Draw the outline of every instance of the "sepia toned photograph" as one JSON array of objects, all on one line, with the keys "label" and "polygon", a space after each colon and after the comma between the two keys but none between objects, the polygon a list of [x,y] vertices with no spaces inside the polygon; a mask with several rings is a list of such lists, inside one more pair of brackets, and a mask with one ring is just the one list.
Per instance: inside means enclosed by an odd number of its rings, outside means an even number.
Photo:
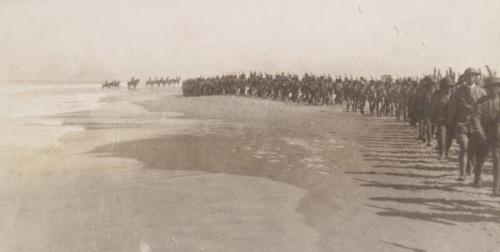
[{"label": "sepia toned photograph", "polygon": [[158,252],[162,251],[295,252],[324,251],[399,252],[500,252],[500,0],[245,0],[0,0],[0,252]]}]

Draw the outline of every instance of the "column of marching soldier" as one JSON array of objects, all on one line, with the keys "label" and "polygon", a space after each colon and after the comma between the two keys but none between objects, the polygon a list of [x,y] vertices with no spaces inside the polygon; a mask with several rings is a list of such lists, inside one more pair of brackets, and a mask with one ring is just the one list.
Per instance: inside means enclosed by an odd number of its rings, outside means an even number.
[{"label": "column of marching soldier", "polygon": [[459,175],[457,180],[462,181],[474,171],[474,187],[481,187],[481,176],[483,163],[491,152],[493,167],[493,196],[500,196],[500,171],[498,161],[500,154],[500,139],[497,138],[500,119],[500,78],[495,78],[488,67],[489,77],[484,77],[478,69],[468,68],[460,77],[450,69],[443,78],[440,73],[419,78],[399,78],[394,80],[389,76],[379,80],[360,78],[337,77],[334,79],[327,75],[318,76],[309,74],[302,76],[281,73],[276,75],[251,73],[248,77],[244,74],[238,75],[231,74],[213,77],[189,79],[183,82],[182,88],[184,96],[232,95],[256,97],[313,105],[345,104],[346,110],[380,116],[392,116],[418,128],[418,139],[430,146],[432,141],[436,139],[439,159],[448,159],[448,152],[454,138],[459,146],[458,169]]}]

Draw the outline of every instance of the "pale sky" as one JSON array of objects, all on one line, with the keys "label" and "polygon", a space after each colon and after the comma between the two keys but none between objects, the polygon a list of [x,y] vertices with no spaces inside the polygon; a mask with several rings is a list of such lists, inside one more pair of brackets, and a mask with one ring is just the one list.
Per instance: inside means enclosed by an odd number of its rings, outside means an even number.
[{"label": "pale sky", "polygon": [[272,72],[347,74],[373,76],[382,74],[405,75],[419,75],[433,71],[433,67],[444,69],[450,66],[459,71],[469,66],[482,67],[487,64],[500,72],[500,0],[473,0],[359,0],[347,1],[333,0],[299,1],[269,0],[209,0],[121,1],[23,0],[0,0],[0,79],[73,79],[98,80],[114,78],[176,76],[187,77],[254,70]]}]

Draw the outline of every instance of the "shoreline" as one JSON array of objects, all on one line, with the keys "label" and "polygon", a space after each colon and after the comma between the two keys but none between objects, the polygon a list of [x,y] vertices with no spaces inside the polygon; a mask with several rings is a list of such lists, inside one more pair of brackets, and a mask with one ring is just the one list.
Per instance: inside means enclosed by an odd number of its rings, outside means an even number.
[{"label": "shoreline", "polygon": [[[350,149],[349,142],[350,135],[339,136],[339,132],[354,132],[355,127],[331,125],[331,118],[325,117],[325,115],[342,117],[342,113],[331,107],[316,107],[284,104],[279,102],[237,97],[225,97],[193,98],[177,97],[171,100],[163,99],[136,103],[154,112],[160,112],[165,110],[183,113],[186,118],[226,120],[228,127],[221,126],[211,135],[195,135],[185,134],[168,136],[158,139],[148,139],[129,141],[102,147],[93,150],[98,153],[111,153],[115,156],[131,157],[156,170],[171,169],[169,165],[185,170],[199,171],[220,174],[242,175],[280,182],[307,190],[293,209],[302,215],[306,223],[320,233],[320,240],[326,240],[320,219],[342,223],[342,218],[358,211],[352,206],[348,209],[342,209],[355,194],[357,190],[353,187],[353,183],[346,175],[338,176],[354,162],[347,158]],[[154,146],[165,153],[178,153],[169,158],[157,150],[146,155],[138,153],[142,146]],[[180,156],[176,149],[191,150],[196,153],[196,159],[204,161],[192,161],[190,156]],[[351,192],[339,194],[327,184],[350,187]],[[319,251],[328,250],[334,241],[317,244],[323,248]],[[238,113],[237,109],[225,105],[235,103],[246,113]],[[350,122],[333,120],[337,123],[350,125]],[[324,132],[330,125],[337,130]],[[223,162],[210,156],[223,157]],[[292,124],[284,123],[291,120],[289,115],[293,116]],[[202,163],[216,167],[212,170]],[[335,156],[324,159],[329,153]],[[325,211],[333,211],[324,217]],[[332,173],[340,173],[331,177]]]},{"label": "shoreline", "polygon": [[[383,251],[405,249],[420,251],[468,251],[477,246],[492,250],[500,244],[500,224],[495,218],[500,212],[500,203],[486,196],[482,189],[472,189],[454,182],[454,164],[435,161],[433,150],[423,147],[420,142],[413,140],[414,129],[389,118],[379,118],[346,113],[339,107],[297,105],[253,98],[218,96],[189,98],[151,90],[137,92],[112,92],[98,108],[58,115],[66,125],[80,125],[86,130],[65,135],[62,140],[64,147],[31,162],[27,171],[3,178],[2,185],[9,207],[0,210],[1,220],[10,223],[1,230],[0,249],[15,251],[67,251],[71,249],[137,251],[144,247],[156,250],[307,251]],[[479,237],[473,241],[461,238],[472,234]]]}]

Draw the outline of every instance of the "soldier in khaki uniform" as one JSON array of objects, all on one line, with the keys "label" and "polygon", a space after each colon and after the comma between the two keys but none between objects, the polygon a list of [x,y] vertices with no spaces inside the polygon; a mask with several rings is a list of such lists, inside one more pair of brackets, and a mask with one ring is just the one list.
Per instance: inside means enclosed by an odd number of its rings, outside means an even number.
[{"label": "soldier in khaki uniform", "polygon": [[463,182],[465,174],[470,175],[473,164],[473,159],[472,150],[469,145],[471,133],[471,116],[473,107],[480,97],[485,96],[485,91],[478,85],[480,78],[480,73],[477,69],[471,68],[467,68],[462,76],[463,80],[463,83],[459,83],[458,87],[451,97],[448,108],[448,117],[447,119],[449,128],[454,128],[455,136],[460,148],[459,153],[459,175],[458,180]]},{"label": "soldier in khaki uniform", "polygon": [[496,196],[500,196],[500,184],[499,180],[500,174],[500,169],[498,161],[500,157],[500,140],[498,127],[500,126],[500,100],[499,96],[500,90],[500,78],[492,78],[486,83],[485,87],[487,91],[487,95],[479,99],[477,103],[474,107],[472,125],[473,138],[475,139],[476,149],[475,153],[476,155],[475,172],[474,187],[481,187],[481,176],[482,166],[489,153],[492,152],[493,164],[493,194]]},{"label": "soldier in khaki uniform", "polygon": [[425,142],[424,129],[423,117],[424,111],[424,102],[420,102],[424,100],[425,91],[426,87],[426,83],[422,80],[423,81],[419,82],[418,86],[415,91],[414,99],[414,111],[415,115],[416,123],[418,123],[418,140],[423,140],[421,141]]},{"label": "soldier in khaki uniform", "polygon": [[422,141],[427,143],[427,146],[431,146],[432,134],[433,136],[432,130],[432,126],[431,122],[432,116],[432,96],[435,90],[435,84],[437,84],[435,79],[429,76],[428,76],[423,79],[423,85],[422,87],[419,101],[418,101],[421,107],[420,110],[421,115],[420,120],[419,128],[421,132],[420,134],[423,138]]},{"label": "soldier in khaki uniform", "polygon": [[448,157],[448,151],[451,145],[452,138],[451,133],[447,126],[448,105],[451,95],[454,82],[452,78],[446,77],[441,80],[439,84],[439,89],[434,93],[432,101],[432,122],[435,126],[437,130],[437,139],[438,147],[439,159],[445,158],[446,160]]}]

